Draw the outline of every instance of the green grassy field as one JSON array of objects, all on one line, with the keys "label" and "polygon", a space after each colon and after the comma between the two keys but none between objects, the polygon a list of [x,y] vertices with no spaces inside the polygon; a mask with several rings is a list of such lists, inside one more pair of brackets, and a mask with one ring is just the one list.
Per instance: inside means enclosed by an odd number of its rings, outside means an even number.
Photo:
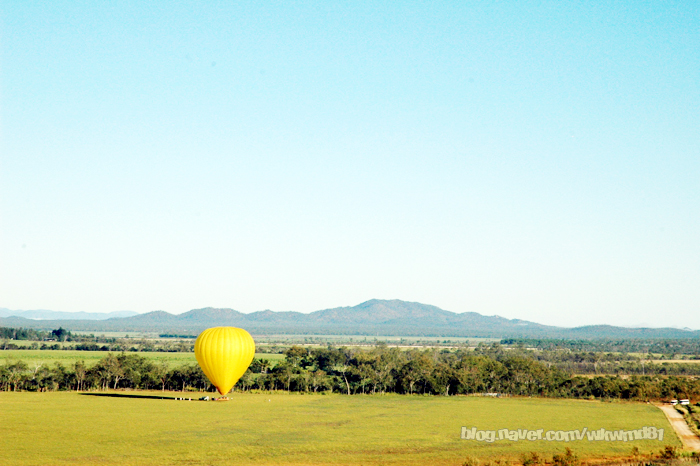
[{"label": "green grassy field", "polygon": [[[518,459],[522,452],[537,451],[550,457],[570,446],[581,458],[627,456],[635,445],[643,452],[656,452],[665,445],[681,445],[660,410],[648,404],[516,398],[385,396],[297,395],[283,394],[234,394],[227,402],[177,401],[170,399],[129,398],[130,395],[179,396],[174,392],[118,392],[110,396],[85,395],[73,392],[25,393],[0,392],[0,465],[248,465],[461,465],[467,457]],[[473,426],[483,429],[519,428],[563,430],[604,428],[612,430],[655,426],[666,430],[665,441],[648,440],[627,442],[500,441],[488,443],[460,439],[461,426]]]},{"label": "green grassy field", "polygon": [[[106,356],[110,352],[104,351],[49,350],[4,350],[0,352],[0,364],[5,364],[9,361],[23,360],[31,366],[36,363],[43,364],[54,364],[59,362],[66,366],[73,364],[74,362],[82,360],[89,366]],[[163,352],[139,352],[135,353],[130,353],[158,361],[166,361],[173,367],[186,364],[196,363],[195,354],[193,353]],[[284,359],[284,355],[280,354],[256,353],[254,357],[267,359],[271,361],[275,361]]]}]

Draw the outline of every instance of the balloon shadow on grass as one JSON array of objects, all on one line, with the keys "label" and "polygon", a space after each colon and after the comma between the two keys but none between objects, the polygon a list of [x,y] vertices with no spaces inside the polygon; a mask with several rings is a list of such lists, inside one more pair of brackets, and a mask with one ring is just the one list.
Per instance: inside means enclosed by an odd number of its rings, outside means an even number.
[{"label": "balloon shadow on grass", "polygon": [[80,395],[102,397],[109,397],[126,398],[149,399],[157,399],[176,400],[176,397],[149,395],[124,394],[114,393],[80,393]]}]

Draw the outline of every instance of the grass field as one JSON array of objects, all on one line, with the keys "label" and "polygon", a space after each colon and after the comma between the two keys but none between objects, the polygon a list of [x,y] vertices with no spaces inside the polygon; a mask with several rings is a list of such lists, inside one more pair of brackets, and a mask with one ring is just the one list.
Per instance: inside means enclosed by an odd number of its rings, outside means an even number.
[{"label": "grass field", "polygon": [[[49,350],[4,350],[0,352],[0,364],[4,364],[10,361],[22,360],[31,366],[36,363],[41,364],[54,364],[59,362],[66,366],[72,365],[74,362],[82,360],[89,366],[94,364],[105,356],[110,352],[104,351]],[[172,367],[187,364],[196,363],[195,354],[193,353],[165,352],[139,352],[127,354],[134,354],[158,361],[167,361]],[[275,361],[285,359],[283,354],[256,353],[254,357],[267,359],[271,361]]]},{"label": "grass field", "polygon": [[[522,452],[537,451],[550,457],[570,446],[581,458],[627,456],[635,445],[643,452],[657,452],[664,445],[681,445],[660,410],[648,404],[517,398],[374,396],[267,394],[234,394],[228,402],[177,401],[170,399],[129,398],[134,395],[163,396],[162,392],[117,392],[110,396],[85,395],[73,392],[25,393],[0,392],[0,465],[256,465],[461,465],[467,457],[518,459]],[[655,426],[667,430],[664,441],[603,442],[503,441],[488,443],[460,439],[460,426],[475,426],[481,429],[519,428],[563,430],[604,428],[612,430]],[[165,392],[166,397],[180,394]]]}]

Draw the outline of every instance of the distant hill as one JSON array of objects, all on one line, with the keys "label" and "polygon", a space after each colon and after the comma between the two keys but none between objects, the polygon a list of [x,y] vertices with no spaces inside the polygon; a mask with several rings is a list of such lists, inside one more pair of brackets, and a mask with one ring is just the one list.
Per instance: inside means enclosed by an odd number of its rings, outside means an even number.
[{"label": "distant hill", "polygon": [[157,311],[125,317],[115,317],[104,320],[31,320],[21,317],[0,317],[0,326],[49,329],[61,326],[69,330],[84,331],[119,331],[134,332],[185,333],[196,334],[209,327],[216,326],[235,326],[242,327],[255,334],[333,334],[379,336],[423,336],[513,338],[553,338],[586,339],[613,338],[619,339],[640,338],[700,338],[700,331],[694,331],[671,328],[628,328],[603,325],[572,328],[549,326],[523,320],[483,315],[474,312],[454,313],[431,305],[397,300],[380,300],[375,299],[350,307],[341,307],[308,313],[261,311],[245,314],[229,308],[202,308],[175,315],[162,311]]},{"label": "distant hill", "polygon": [[46,310],[12,310],[4,308],[0,308],[0,317],[8,317],[13,316],[36,320],[105,320],[110,318],[129,317],[138,315],[138,313],[131,311],[118,311],[106,313],[74,312],[65,312]]}]

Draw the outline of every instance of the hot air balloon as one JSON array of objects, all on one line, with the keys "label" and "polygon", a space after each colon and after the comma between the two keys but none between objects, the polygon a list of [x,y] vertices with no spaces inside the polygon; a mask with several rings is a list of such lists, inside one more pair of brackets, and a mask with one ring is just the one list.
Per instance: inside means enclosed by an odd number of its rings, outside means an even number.
[{"label": "hot air balloon", "polygon": [[213,327],[204,331],[197,337],[194,348],[196,358],[202,370],[221,395],[226,395],[245,372],[252,361],[255,351],[255,344],[250,334],[245,330],[233,327]]}]

